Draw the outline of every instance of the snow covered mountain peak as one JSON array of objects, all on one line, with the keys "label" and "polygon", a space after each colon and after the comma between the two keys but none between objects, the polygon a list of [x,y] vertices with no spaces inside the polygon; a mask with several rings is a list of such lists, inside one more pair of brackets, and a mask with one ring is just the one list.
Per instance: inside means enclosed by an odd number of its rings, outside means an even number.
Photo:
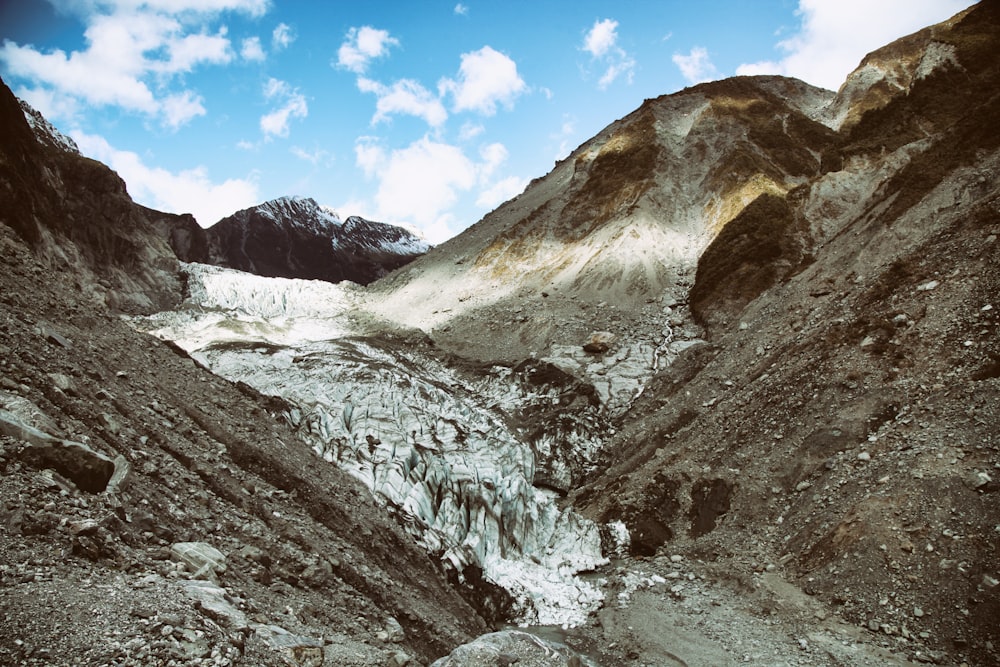
[{"label": "snow covered mountain peak", "polygon": [[203,231],[195,229],[185,230],[190,235],[204,235],[204,243],[172,244],[182,261],[212,264],[266,276],[367,284],[427,252],[430,245],[415,233],[400,227],[352,216],[344,220],[333,208],[319,204],[311,197],[283,196],[237,212]]},{"label": "snow covered mountain peak", "polygon": [[39,141],[45,145],[76,154],[81,154],[74,140],[63,134],[58,130],[39,112],[24,100],[18,99],[25,118]]},{"label": "snow covered mountain peak", "polygon": [[277,198],[238,212],[233,216],[248,215],[253,212],[282,224],[290,224],[315,229],[322,229],[332,226],[340,226],[343,222],[339,214],[331,207],[320,205],[313,198],[293,195]]}]

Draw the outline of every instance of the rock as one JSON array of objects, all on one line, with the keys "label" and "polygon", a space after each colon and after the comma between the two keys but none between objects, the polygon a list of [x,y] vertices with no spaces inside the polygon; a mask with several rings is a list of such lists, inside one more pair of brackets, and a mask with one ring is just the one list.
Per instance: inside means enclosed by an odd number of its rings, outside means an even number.
[{"label": "rock", "polygon": [[206,543],[200,542],[182,542],[171,545],[170,552],[173,559],[186,565],[191,574],[190,579],[212,578],[225,572],[226,568],[225,561],[225,555],[217,549]]},{"label": "rock", "polygon": [[61,373],[50,373],[46,375],[52,382],[53,386],[62,391],[73,396],[77,394],[76,386],[74,380],[70,377]]},{"label": "rock", "polygon": [[41,321],[37,323],[38,332],[45,338],[45,340],[51,343],[67,349],[72,348],[72,343],[66,338],[56,331],[54,329],[51,324]]},{"label": "rock", "polygon": [[406,637],[404,629],[398,621],[390,616],[386,623],[385,630],[387,637],[387,641],[394,643],[400,643],[404,641]]},{"label": "rock", "polygon": [[576,653],[564,645],[548,641],[537,636],[520,630],[509,629],[480,636],[471,642],[458,647],[450,654],[432,663],[430,667],[450,667],[460,665],[464,667],[495,667],[499,665],[527,664],[534,665],[579,665],[584,664]]},{"label": "rock", "polygon": [[975,490],[979,490],[989,484],[993,480],[987,472],[976,471],[967,478],[967,482],[970,487]]},{"label": "rock", "polygon": [[123,456],[119,455],[115,457],[113,464],[115,469],[112,476],[107,485],[106,490],[108,494],[117,494],[127,489],[131,480],[131,465]]},{"label": "rock", "polygon": [[99,493],[105,490],[115,471],[114,462],[106,456],[95,451],[83,444],[57,438],[25,424],[15,415],[5,410],[0,410],[0,434],[18,438],[28,444],[20,453],[21,461],[31,467],[42,470],[50,468],[74,483],[80,490],[91,493]]},{"label": "rock", "polygon": [[281,653],[290,664],[300,667],[321,667],[325,660],[322,641],[314,638],[291,633],[279,626],[262,624],[255,627],[254,635],[265,643],[268,647]]},{"label": "rock", "polygon": [[405,667],[411,663],[411,659],[409,655],[403,651],[394,651],[389,657],[386,662],[386,667]]},{"label": "rock", "polygon": [[608,351],[616,338],[613,333],[605,331],[598,331],[590,334],[588,341],[583,346],[584,351],[593,354],[599,354]]},{"label": "rock", "polygon": [[226,599],[226,590],[208,581],[194,580],[182,582],[186,594],[193,599],[197,608],[204,614],[223,627],[239,632],[250,629],[249,623],[245,614]]}]

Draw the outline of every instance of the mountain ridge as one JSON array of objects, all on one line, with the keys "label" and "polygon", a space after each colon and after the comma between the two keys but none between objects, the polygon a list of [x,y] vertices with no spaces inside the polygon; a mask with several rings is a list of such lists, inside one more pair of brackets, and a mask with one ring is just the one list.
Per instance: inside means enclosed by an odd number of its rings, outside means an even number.
[{"label": "mountain ridge", "polygon": [[350,281],[365,285],[427,252],[430,246],[411,232],[400,227],[352,216],[344,220],[334,211],[307,197],[285,196],[235,212],[202,231],[188,222],[168,231],[175,251],[183,261],[206,263],[237,269],[264,276],[323,280],[330,282]]}]

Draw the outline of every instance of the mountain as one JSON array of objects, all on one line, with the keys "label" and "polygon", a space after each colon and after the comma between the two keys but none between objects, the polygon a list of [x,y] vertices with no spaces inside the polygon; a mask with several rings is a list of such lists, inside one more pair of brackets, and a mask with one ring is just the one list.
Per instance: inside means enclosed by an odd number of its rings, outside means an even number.
[{"label": "mountain", "polygon": [[[405,664],[412,659],[431,660],[489,628],[480,611],[490,586],[449,582],[445,568],[414,542],[357,481],[333,466],[321,465],[288,425],[273,418],[285,404],[215,376],[178,349],[136,331],[122,316],[155,312],[180,302],[183,275],[165,234],[195,221],[134,205],[121,179],[104,165],[52,144],[40,123],[31,128],[17,100],[6,86],[0,86],[0,373],[0,606],[6,616],[0,632],[0,664],[231,664],[284,665],[328,652],[330,664]],[[477,600],[474,609],[461,595]]]},{"label": "mountain", "polygon": [[106,166],[79,154],[71,140],[58,133],[42,116],[5,90],[0,111],[5,140],[0,148],[0,207],[3,211],[3,222],[30,246],[48,271],[70,272],[78,278],[81,302],[128,312],[151,312],[168,307],[178,300],[177,258],[169,246],[152,230],[155,225],[172,225],[177,217],[134,205],[122,180]]},{"label": "mountain", "polygon": [[181,226],[170,231],[174,248],[181,260],[202,262],[233,268],[263,276],[325,280],[329,282],[350,281],[365,285],[425,253],[430,246],[412,233],[400,227],[352,216],[343,221],[335,212],[318,204],[311,198],[283,197],[234,213],[205,230],[203,242],[198,231]]},{"label": "mountain", "polygon": [[[742,77],[703,84],[648,101],[595,136],[471,229],[364,288],[259,276],[203,265],[178,266],[163,248],[210,251],[188,219],[167,218],[130,203],[119,180],[103,167],[36,139],[4,88],[0,188],[2,407],[0,414],[2,661],[24,663],[213,661],[233,664],[636,665],[992,665],[1000,663],[998,543],[1000,360],[998,239],[1000,235],[1000,4],[987,2],[869,54],[836,94],[782,77]],[[106,250],[117,231],[132,243],[123,254]],[[85,210],[94,231],[66,229]],[[142,255],[161,262],[158,286]],[[522,630],[506,626],[510,621],[550,625]]]},{"label": "mountain", "polygon": [[[455,354],[501,364],[533,356],[594,387],[615,422],[590,475],[574,483],[566,502],[597,523],[625,522],[634,556],[663,559],[665,552],[699,559],[720,578],[737,578],[759,595],[776,571],[822,606],[816,613],[881,633],[918,660],[997,664],[999,597],[996,567],[998,376],[1000,352],[996,315],[1000,121],[997,2],[985,3],[869,54],[836,94],[777,77],[745,77],[703,84],[653,100],[612,124],[471,229],[371,287],[371,309],[381,317],[428,332],[437,347]],[[647,657],[665,649],[653,632],[633,639]],[[782,606],[788,589],[770,589],[759,604]]]}]

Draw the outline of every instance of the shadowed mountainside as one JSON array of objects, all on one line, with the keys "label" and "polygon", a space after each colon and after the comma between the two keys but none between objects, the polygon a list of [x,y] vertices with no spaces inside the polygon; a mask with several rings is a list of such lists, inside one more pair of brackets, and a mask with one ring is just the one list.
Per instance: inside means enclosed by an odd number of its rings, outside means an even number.
[{"label": "shadowed mountainside", "polygon": [[205,230],[180,223],[169,231],[172,246],[182,261],[207,263],[271,277],[314,279],[337,283],[346,280],[365,285],[424,254],[431,246],[403,228],[354,216],[341,220],[339,216],[308,198],[284,197],[233,213]]}]

